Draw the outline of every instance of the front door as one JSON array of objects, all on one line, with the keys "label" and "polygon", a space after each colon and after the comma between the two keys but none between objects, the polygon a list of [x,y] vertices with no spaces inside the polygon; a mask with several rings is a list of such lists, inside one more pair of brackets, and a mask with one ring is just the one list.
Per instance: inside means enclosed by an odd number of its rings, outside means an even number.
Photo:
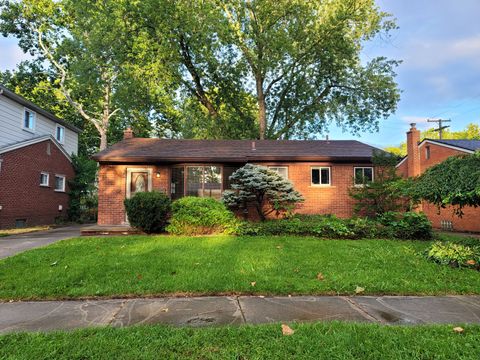
[{"label": "front door", "polygon": [[[142,168],[127,168],[126,183],[126,198],[132,198],[136,193],[141,192],[152,191],[152,169]],[[126,214],[126,223],[129,222]]]}]

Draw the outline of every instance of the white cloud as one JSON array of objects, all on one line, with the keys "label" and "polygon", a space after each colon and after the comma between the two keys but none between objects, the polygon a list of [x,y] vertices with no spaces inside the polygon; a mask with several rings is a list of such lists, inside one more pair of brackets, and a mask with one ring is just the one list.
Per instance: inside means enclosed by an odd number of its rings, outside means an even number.
[{"label": "white cloud", "polygon": [[426,129],[430,127],[432,125],[427,122],[429,118],[425,116],[403,116],[399,118],[406,124],[404,126],[408,125],[408,127],[409,127],[411,123],[415,123],[417,128],[420,129]]},{"label": "white cloud", "polygon": [[464,38],[449,40],[438,40],[418,39],[408,42],[404,47],[405,51],[404,60],[404,66],[414,68],[426,68],[431,69],[436,67],[440,67],[457,62],[465,63],[466,62],[473,66],[480,68],[480,63],[477,58],[480,58],[480,34]]}]

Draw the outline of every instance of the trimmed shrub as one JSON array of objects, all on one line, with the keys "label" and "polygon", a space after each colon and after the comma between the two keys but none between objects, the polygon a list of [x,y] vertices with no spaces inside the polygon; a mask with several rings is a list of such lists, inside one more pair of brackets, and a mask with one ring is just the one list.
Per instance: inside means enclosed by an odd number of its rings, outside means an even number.
[{"label": "trimmed shrub", "polygon": [[166,229],[168,233],[179,235],[194,235],[217,234],[233,234],[237,232],[239,222],[231,211],[226,208],[224,204],[212,198],[190,197],[184,197],[172,203],[172,216],[169,224]]},{"label": "trimmed shrub", "polygon": [[132,226],[141,230],[147,233],[156,233],[164,231],[170,211],[171,205],[171,201],[169,197],[163,193],[155,191],[150,192],[141,192],[137,193],[131,198],[124,201],[125,206],[129,222]]},{"label": "trimmed shrub", "polygon": [[424,214],[410,213],[388,213],[378,221],[366,218],[361,218],[341,219],[333,215],[296,215],[289,219],[270,220],[260,223],[254,223],[244,222],[240,229],[239,234],[246,235],[301,235],[314,236],[324,238],[347,239],[374,238],[422,239],[428,239],[432,237],[432,229],[430,223]]}]

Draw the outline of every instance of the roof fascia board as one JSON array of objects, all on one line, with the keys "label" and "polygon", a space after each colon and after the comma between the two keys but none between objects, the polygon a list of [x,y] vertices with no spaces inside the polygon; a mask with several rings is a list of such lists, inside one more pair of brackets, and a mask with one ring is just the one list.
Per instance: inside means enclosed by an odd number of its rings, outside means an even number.
[{"label": "roof fascia board", "polygon": [[424,139],[419,145],[419,148],[423,146],[424,144],[428,143],[456,150],[472,154],[472,153],[476,152],[475,151],[467,149],[457,146],[443,143],[435,141],[435,140],[428,139]]},{"label": "roof fascia board", "polygon": [[70,156],[65,150],[56,140],[53,136],[49,135],[45,135],[39,137],[20,142],[7,146],[0,148],[0,154],[6,153],[12,151],[28,146],[36,144],[47,140],[51,140],[57,147],[67,158],[71,163],[73,161],[72,160]]}]

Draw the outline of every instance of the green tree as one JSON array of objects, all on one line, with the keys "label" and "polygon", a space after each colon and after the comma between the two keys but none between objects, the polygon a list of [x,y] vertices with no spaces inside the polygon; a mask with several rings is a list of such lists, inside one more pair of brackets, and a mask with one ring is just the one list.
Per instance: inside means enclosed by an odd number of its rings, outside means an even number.
[{"label": "green tree", "polygon": [[412,205],[411,201],[407,196],[407,185],[410,180],[404,180],[397,174],[395,166],[399,158],[384,152],[376,152],[372,159],[375,171],[374,181],[367,183],[363,186],[354,187],[350,191],[350,195],[356,202],[354,208],[355,213],[362,216],[366,216],[374,218],[388,212],[399,211],[399,210],[406,211],[411,209]]},{"label": "green tree", "polygon": [[75,176],[69,183],[69,203],[68,216],[70,220],[82,223],[96,221],[97,213],[98,200],[96,183],[97,169],[97,163],[89,158],[84,156],[72,156],[72,162],[75,172]]},{"label": "green tree", "polygon": [[[141,70],[154,69],[151,79],[161,86],[167,77],[180,86],[180,94],[171,91],[171,104],[182,109],[181,119],[190,126],[189,135],[204,137],[200,124],[204,124],[215,137],[255,137],[275,139],[297,137],[308,137],[321,132],[332,122],[355,132],[377,128],[379,118],[388,116],[395,108],[400,95],[394,80],[394,69],[398,63],[379,57],[364,65],[360,60],[362,44],[380,32],[386,33],[395,26],[388,16],[377,8],[373,0],[337,0],[326,2],[314,2],[302,0],[269,0],[247,1],[243,0],[167,1],[146,0],[137,3],[132,12],[139,35],[137,47],[143,49],[139,61],[144,63]],[[192,123],[191,118],[199,120]]]},{"label": "green tree", "polygon": [[336,0],[330,1],[278,0],[247,1],[243,0],[218,1],[223,17],[216,24],[221,25],[227,22],[227,28],[218,30],[224,43],[235,46],[242,55],[240,62],[244,64],[254,85],[257,103],[260,138],[286,138],[322,132],[333,118],[339,126],[355,131],[377,128],[379,117],[386,117],[394,111],[399,97],[398,89],[393,79],[396,62],[377,57],[364,66],[360,60],[362,42],[371,38],[381,31],[388,31],[395,26],[386,13],[380,11],[373,0]]},{"label": "green tree", "polygon": [[457,215],[462,215],[462,208],[466,206],[472,206],[476,207],[480,206],[480,152],[467,155],[453,156],[438,164],[428,169],[414,181],[410,191],[411,196],[417,199],[429,202],[443,208],[449,205],[454,206],[454,210]]},{"label": "green tree", "polygon": [[[14,36],[18,38],[20,47],[25,51],[37,57],[39,61],[49,64],[48,75],[54,78],[54,85],[68,103],[77,113],[98,131],[100,149],[104,149],[108,143],[107,137],[112,119],[122,113],[124,117],[128,117],[138,109],[140,113],[147,113],[150,109],[141,102],[147,102],[141,88],[141,82],[136,80],[132,75],[128,66],[129,42],[123,19],[125,1],[112,1],[88,0],[84,1],[66,0],[57,1],[51,0],[24,0],[16,2],[3,0],[0,4],[0,30],[4,36]],[[139,129],[148,129],[149,122],[144,120]],[[142,116],[137,116],[135,121],[142,121]]]},{"label": "green tree", "polygon": [[263,166],[247,164],[236,171],[230,176],[231,186],[232,190],[226,190],[223,194],[222,200],[228,207],[236,209],[241,209],[248,213],[249,209],[253,206],[261,220],[265,220],[268,215],[275,212],[278,215],[282,214],[286,215],[300,202],[304,200],[301,194],[295,190],[291,182],[268,168]]}]

